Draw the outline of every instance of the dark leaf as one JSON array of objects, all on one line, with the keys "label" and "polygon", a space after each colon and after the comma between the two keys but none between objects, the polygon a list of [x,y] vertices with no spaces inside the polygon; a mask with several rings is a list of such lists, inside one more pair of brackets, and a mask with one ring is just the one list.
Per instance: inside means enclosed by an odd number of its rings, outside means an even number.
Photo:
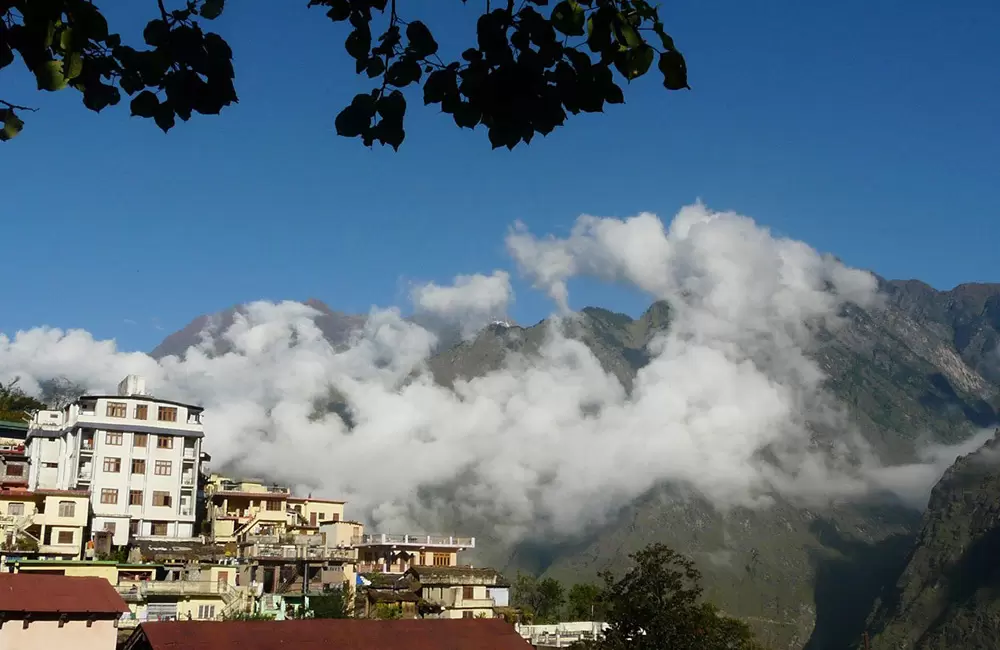
[{"label": "dark leaf", "polygon": [[554,7],[551,17],[552,26],[561,33],[572,36],[576,36],[583,35],[586,18],[585,11],[581,5],[575,0],[563,0]]},{"label": "dark leaf", "polygon": [[347,137],[356,137],[362,135],[371,129],[371,123],[375,113],[375,101],[373,97],[365,92],[355,96],[350,105],[341,111],[335,119],[336,134]]},{"label": "dark leaf", "polygon": [[200,15],[207,20],[213,20],[219,17],[224,9],[224,4],[225,0],[205,0],[200,10]]},{"label": "dark leaf", "polygon": [[144,39],[147,44],[153,47],[158,47],[164,44],[169,37],[169,28],[163,20],[159,19],[154,19],[147,24],[143,32]]},{"label": "dark leaf", "polygon": [[175,125],[175,114],[173,109],[169,103],[163,103],[157,107],[153,118],[158,127],[166,133]]},{"label": "dark leaf", "polygon": [[332,20],[336,22],[346,20],[350,15],[351,9],[349,0],[332,0],[329,2],[330,8],[326,15]]},{"label": "dark leaf", "polygon": [[13,52],[6,42],[0,41],[0,68],[5,67],[14,61],[14,56]]},{"label": "dark leaf", "polygon": [[438,51],[438,45],[434,39],[429,29],[421,21],[411,21],[406,28],[406,33],[409,47],[420,60],[434,54]]},{"label": "dark leaf", "polygon": [[660,71],[663,75],[664,79],[663,86],[670,90],[689,89],[687,78],[686,64],[682,55],[675,50],[665,52],[660,55],[658,66]]},{"label": "dark leaf", "polygon": [[654,31],[660,38],[664,49],[670,51],[676,49],[672,37],[666,33],[663,24],[658,21],[654,23]]},{"label": "dark leaf", "polygon": [[398,87],[404,87],[419,80],[421,76],[421,69],[416,59],[412,57],[404,57],[390,65],[386,73],[385,79],[388,84]]},{"label": "dark leaf", "polygon": [[379,76],[385,72],[385,64],[382,58],[376,56],[368,60],[366,71],[369,78],[373,78]]},{"label": "dark leaf", "polygon": [[121,96],[118,88],[110,85],[102,84],[97,84],[84,90],[83,99],[84,105],[91,110],[98,112],[110,105],[116,105],[120,100]]},{"label": "dark leaf", "polygon": [[367,61],[371,47],[371,34],[366,25],[362,28],[357,28],[351,32],[345,42],[345,48],[349,54],[351,56],[358,61]]},{"label": "dark leaf", "polygon": [[[90,3],[79,2],[74,4],[72,15],[74,24],[76,29],[81,31],[85,38],[100,41],[110,38],[106,19],[94,5]],[[116,45],[108,41],[109,46],[113,47]]]},{"label": "dark leaf", "polygon": [[120,46],[121,42],[121,37],[117,34],[112,34],[107,37],[105,41],[109,48],[114,48]]},{"label": "dark leaf", "polygon": [[147,118],[153,117],[156,113],[159,106],[159,101],[156,95],[149,90],[145,90],[132,99],[130,105],[131,115]]},{"label": "dark leaf", "polygon": [[458,93],[457,78],[456,72],[452,70],[438,70],[430,73],[424,85],[424,104],[438,103],[442,102],[446,96]]},{"label": "dark leaf", "polygon": [[384,144],[388,144],[397,151],[405,136],[403,121],[406,106],[404,97],[400,91],[395,90],[380,98],[376,104],[376,110],[382,118],[376,126],[373,133],[374,137]]},{"label": "dark leaf", "polygon": [[631,50],[626,50],[619,52],[615,58],[614,63],[619,72],[628,79],[631,80],[643,75],[648,71],[654,58],[654,49],[645,43],[640,46]]}]

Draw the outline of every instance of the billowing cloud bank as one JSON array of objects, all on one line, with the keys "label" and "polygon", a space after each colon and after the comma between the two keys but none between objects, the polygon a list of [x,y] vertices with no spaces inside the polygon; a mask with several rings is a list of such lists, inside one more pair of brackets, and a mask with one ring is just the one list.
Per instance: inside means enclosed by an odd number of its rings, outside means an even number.
[{"label": "billowing cloud bank", "polygon": [[[435,344],[435,334],[402,318],[398,309],[375,310],[348,350],[333,350],[312,320],[316,312],[301,303],[254,303],[222,334],[235,351],[213,359],[198,347],[158,362],[145,355],[116,352],[113,342],[97,341],[85,332],[40,328],[0,338],[0,381],[19,375],[24,388],[36,391],[40,380],[60,376],[94,389],[111,390],[126,373],[143,374],[156,394],[206,405],[207,443],[215,462],[350,500],[353,514],[386,526],[434,527],[435,512],[472,513],[503,523],[503,532],[516,537],[528,530],[571,533],[664,481],[680,482],[721,506],[765,504],[773,493],[811,500],[864,495],[875,487],[907,494],[942,472],[946,449],[913,468],[881,468],[821,389],[823,373],[807,355],[817,327],[837,328],[837,314],[846,301],[870,307],[876,299],[874,277],[847,267],[799,242],[775,237],[744,216],[712,212],[700,204],[686,207],[667,226],[651,213],[624,220],[581,217],[568,238],[539,238],[519,223],[508,236],[507,246],[520,271],[554,300],[558,315],[538,359],[513,359],[503,370],[445,389],[435,384],[423,367]],[[583,344],[563,336],[560,321],[569,315],[567,281],[581,275],[630,284],[672,305],[671,329],[650,344],[653,360],[639,372],[630,395]],[[460,329],[467,337],[506,308],[513,295],[506,272],[461,277],[450,287],[428,285],[412,291],[416,312]],[[352,429],[337,415],[315,411],[334,391],[350,404]]]}]

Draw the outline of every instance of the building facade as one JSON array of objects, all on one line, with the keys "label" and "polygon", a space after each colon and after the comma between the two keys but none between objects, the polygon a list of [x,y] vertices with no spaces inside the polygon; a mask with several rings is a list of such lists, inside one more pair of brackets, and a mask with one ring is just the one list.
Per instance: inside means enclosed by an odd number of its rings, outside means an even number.
[{"label": "building facade", "polygon": [[10,557],[73,559],[81,559],[89,518],[89,496],[86,492],[74,491],[42,490],[33,492],[22,489],[0,490],[0,552],[5,564]]},{"label": "building facade", "polygon": [[118,386],[118,395],[85,395],[60,411],[44,410],[35,414],[29,426],[27,448],[30,464],[28,482],[31,489],[87,490],[90,495],[93,515],[91,530],[111,532],[113,545],[124,545],[137,538],[187,539],[194,536],[196,503],[203,436],[202,407],[154,398],[146,393],[144,379],[130,375]]}]

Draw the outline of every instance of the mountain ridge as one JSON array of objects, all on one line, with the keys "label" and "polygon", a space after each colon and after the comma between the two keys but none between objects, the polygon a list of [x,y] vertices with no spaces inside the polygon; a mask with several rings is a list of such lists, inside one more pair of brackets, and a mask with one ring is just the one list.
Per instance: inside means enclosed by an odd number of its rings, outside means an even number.
[{"label": "mountain ridge", "polygon": [[[779,500],[770,510],[737,509],[723,514],[703,499],[667,484],[654,489],[573,540],[526,540],[511,547],[498,538],[488,522],[459,518],[442,523],[476,534],[484,542],[475,561],[511,571],[525,569],[575,582],[594,577],[599,570],[620,568],[621,558],[650,541],[662,541],[694,556],[706,578],[706,593],[729,613],[748,619],[771,648],[849,648],[858,641],[877,598],[904,563],[922,522],[918,511],[879,499],[812,509]],[[918,281],[878,280],[882,306],[873,310],[847,305],[839,329],[819,332],[810,355],[827,377],[825,387],[874,451],[888,464],[916,462],[925,443],[956,444],[997,419],[1000,371],[992,361],[1000,340],[1000,284],[968,283],[943,292]],[[586,344],[604,368],[630,391],[637,372],[649,362],[648,343],[671,324],[671,307],[656,301],[638,318],[596,307],[585,308],[566,321],[566,334]],[[441,349],[426,362],[437,382],[445,386],[501,368],[510,354],[536,355],[546,339],[546,320],[528,327],[487,326],[475,337]],[[363,325],[363,316],[342,315],[332,337],[347,337],[345,330]]]}]

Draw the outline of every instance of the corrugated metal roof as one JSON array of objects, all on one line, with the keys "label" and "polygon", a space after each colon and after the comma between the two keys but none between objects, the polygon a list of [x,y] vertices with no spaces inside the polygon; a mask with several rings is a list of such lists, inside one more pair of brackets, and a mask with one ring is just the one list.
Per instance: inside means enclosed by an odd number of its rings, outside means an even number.
[{"label": "corrugated metal roof", "polygon": [[[313,620],[224,622],[198,621],[156,622],[141,624],[125,647],[136,650],[275,650],[283,648],[297,650],[531,650],[530,644],[521,637],[511,624],[499,619],[424,619],[402,620],[336,619],[311,619]],[[145,635],[146,645],[140,635]]]},{"label": "corrugated metal roof", "polygon": [[41,575],[30,573],[4,574],[0,575],[0,612],[35,613],[115,614],[130,611],[115,589],[106,579],[99,577],[75,577],[56,575]]}]

